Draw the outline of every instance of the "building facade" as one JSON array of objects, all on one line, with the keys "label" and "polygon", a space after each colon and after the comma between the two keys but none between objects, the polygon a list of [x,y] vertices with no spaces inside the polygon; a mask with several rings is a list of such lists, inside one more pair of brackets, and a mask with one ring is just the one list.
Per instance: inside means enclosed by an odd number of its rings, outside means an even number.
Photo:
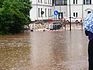
[{"label": "building facade", "polygon": [[[64,18],[69,19],[70,16],[72,20],[73,19],[82,19],[89,13],[93,12],[93,0],[32,0],[32,8],[30,12],[30,17],[32,21],[39,20],[55,19],[60,19]],[[54,15],[54,11],[57,10],[58,11],[58,15],[56,16]],[[44,13],[42,16],[41,11],[44,11]]]},{"label": "building facade", "polygon": [[[39,20],[46,20],[50,18],[51,18],[52,10],[52,0],[32,0],[32,8],[30,12],[30,17],[32,21]],[[43,12],[45,13],[40,13]]]}]

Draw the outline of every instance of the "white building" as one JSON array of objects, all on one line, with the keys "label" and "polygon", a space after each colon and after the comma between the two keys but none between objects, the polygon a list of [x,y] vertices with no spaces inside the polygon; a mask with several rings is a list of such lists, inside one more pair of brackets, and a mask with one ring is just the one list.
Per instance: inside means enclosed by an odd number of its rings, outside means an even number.
[{"label": "white building", "polygon": [[[30,12],[30,17],[32,21],[39,20],[43,20],[41,19],[45,20],[51,18],[52,10],[52,0],[32,0],[32,8]],[[45,12],[44,13],[42,16],[41,11]]]},{"label": "white building", "polygon": [[[30,12],[30,16],[32,21],[39,20],[43,20],[41,19],[46,20],[50,18],[55,19],[54,12],[56,10],[59,12],[57,16],[56,15],[56,19],[65,18],[69,19],[67,18],[71,17],[75,19],[82,19],[89,13],[93,11],[93,0],[32,0],[32,7],[33,7]],[[41,11],[45,11],[44,12],[43,16],[41,15]]]}]

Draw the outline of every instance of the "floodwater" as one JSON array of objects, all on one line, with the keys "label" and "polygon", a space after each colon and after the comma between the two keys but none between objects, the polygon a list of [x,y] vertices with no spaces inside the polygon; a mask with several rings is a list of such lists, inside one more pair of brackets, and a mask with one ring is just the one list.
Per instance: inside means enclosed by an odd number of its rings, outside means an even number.
[{"label": "floodwater", "polygon": [[4,36],[0,36],[0,70],[88,70],[88,65],[87,48],[88,40],[86,36],[85,36],[83,31],[81,30],[72,30],[71,33],[68,29],[67,31],[63,30],[64,31],[45,32],[27,32],[23,34],[14,35]]}]

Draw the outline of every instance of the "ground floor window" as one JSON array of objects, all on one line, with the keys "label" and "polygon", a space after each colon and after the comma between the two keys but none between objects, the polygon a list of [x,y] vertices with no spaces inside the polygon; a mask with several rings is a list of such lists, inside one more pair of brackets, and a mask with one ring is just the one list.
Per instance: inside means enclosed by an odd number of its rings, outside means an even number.
[{"label": "ground floor window", "polygon": [[38,17],[40,17],[40,8],[38,8]]},{"label": "ground floor window", "polygon": [[92,12],[90,11],[87,12],[88,14]]},{"label": "ground floor window", "polygon": [[78,16],[78,12],[73,12],[73,17],[77,18]]},{"label": "ground floor window", "polygon": [[62,19],[63,17],[63,12],[59,12],[58,15],[58,19]]}]

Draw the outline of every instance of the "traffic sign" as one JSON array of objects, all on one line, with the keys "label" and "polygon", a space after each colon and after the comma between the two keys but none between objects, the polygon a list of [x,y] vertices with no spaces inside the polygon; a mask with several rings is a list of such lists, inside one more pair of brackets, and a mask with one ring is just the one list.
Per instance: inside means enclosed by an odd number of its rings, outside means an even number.
[{"label": "traffic sign", "polygon": [[54,12],[54,16],[55,14],[57,16],[59,13],[56,9]]},{"label": "traffic sign", "polygon": [[45,14],[44,13],[44,11],[41,11],[41,15]]}]

